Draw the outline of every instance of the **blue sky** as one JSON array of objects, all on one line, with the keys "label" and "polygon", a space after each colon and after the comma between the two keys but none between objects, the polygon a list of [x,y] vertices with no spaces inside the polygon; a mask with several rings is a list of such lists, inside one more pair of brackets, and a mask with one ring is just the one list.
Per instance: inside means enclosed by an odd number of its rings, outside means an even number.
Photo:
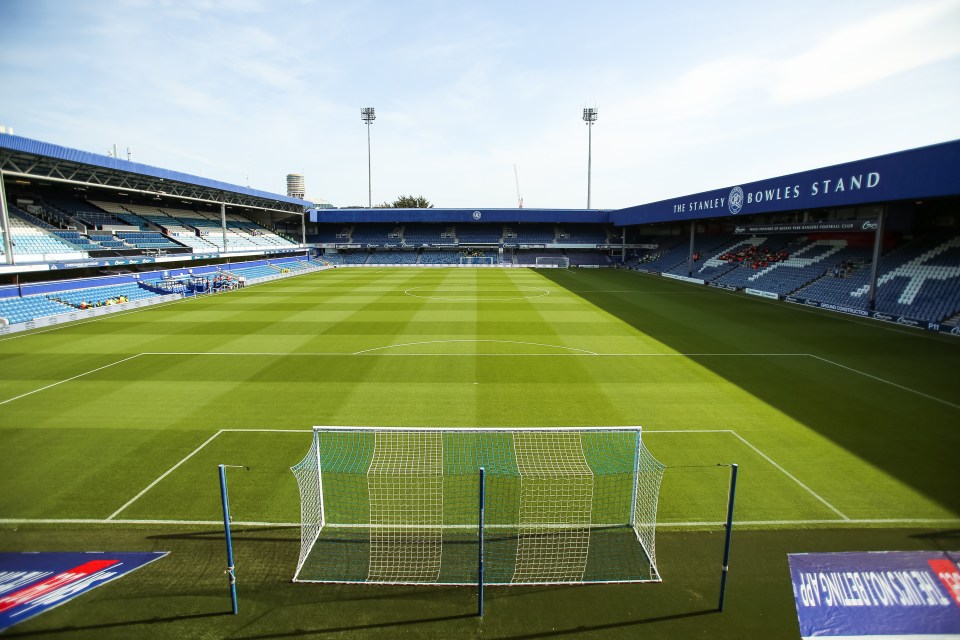
[{"label": "blue sky", "polygon": [[586,205],[587,129],[581,118],[583,106],[597,106],[600,115],[593,129],[592,206],[614,209],[899,150],[960,138],[960,0],[808,0],[700,2],[435,1],[103,0],[1,0],[0,5],[0,123],[27,137],[105,154],[111,144],[131,148],[136,161],[281,193],[287,172],[304,173],[308,196],[343,206],[367,203],[367,145],[360,107],[375,106],[378,118],[371,128],[373,201],[391,201],[401,194],[424,195],[439,207],[514,207],[517,203],[514,165],[526,207],[582,207]]}]

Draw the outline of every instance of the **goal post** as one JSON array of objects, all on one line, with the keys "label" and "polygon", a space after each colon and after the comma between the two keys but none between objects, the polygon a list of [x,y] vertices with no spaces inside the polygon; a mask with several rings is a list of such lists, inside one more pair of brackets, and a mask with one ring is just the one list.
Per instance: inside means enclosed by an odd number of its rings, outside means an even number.
[{"label": "goal post", "polygon": [[569,269],[570,264],[569,257],[565,256],[537,256],[535,259],[535,268],[554,268]]},{"label": "goal post", "polygon": [[490,267],[497,265],[496,258],[492,256],[461,256],[459,258],[459,264],[462,266],[486,266]]},{"label": "goal post", "polygon": [[[640,427],[435,429],[315,426],[311,446],[303,460],[293,467],[301,496],[301,546],[294,582],[450,585],[477,585],[480,578],[477,557],[483,544],[485,585],[572,584],[659,581],[655,549],[657,499],[664,468],[643,445]],[[478,491],[481,467],[485,470],[485,511],[482,537],[478,540]]]}]

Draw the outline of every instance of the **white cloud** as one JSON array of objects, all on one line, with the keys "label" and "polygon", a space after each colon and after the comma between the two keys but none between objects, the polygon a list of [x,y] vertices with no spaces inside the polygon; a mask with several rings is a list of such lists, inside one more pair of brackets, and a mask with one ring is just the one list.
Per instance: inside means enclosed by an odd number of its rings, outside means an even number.
[{"label": "white cloud", "polygon": [[885,79],[908,70],[960,55],[960,1],[944,0],[936,2],[911,2],[906,6],[872,16],[857,24],[838,30],[808,50],[773,66],[772,96],[777,103],[806,102],[853,90]]}]

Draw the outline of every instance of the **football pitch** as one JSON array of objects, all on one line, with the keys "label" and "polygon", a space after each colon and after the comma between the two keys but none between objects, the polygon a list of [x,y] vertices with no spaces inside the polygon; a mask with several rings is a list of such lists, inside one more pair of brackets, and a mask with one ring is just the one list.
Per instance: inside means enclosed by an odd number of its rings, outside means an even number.
[{"label": "football pitch", "polygon": [[[573,637],[798,637],[786,553],[809,551],[955,548],[960,523],[960,340],[625,271],[494,269],[338,269],[0,339],[0,551],[170,550],[172,555],[126,578],[8,630],[6,635],[70,637],[394,638],[445,637],[530,638]],[[645,445],[666,467],[658,511],[661,584],[491,588],[484,619],[474,618],[475,592],[467,588],[291,585],[299,548],[299,494],[290,468],[307,453],[313,425],[456,427],[642,426]],[[241,615],[222,615],[229,608],[216,466],[238,465],[228,471]],[[740,465],[727,611],[715,614],[730,463]]]}]

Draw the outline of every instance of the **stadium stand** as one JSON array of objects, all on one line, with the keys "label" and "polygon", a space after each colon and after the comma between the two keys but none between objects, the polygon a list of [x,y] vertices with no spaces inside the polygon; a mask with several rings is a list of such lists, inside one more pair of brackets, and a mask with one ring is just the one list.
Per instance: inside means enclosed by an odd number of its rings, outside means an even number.
[{"label": "stadium stand", "polygon": [[578,266],[586,266],[590,265],[603,266],[609,266],[612,262],[610,256],[606,254],[595,252],[572,250],[567,252],[571,265]]},{"label": "stadium stand", "polygon": [[418,253],[414,250],[405,250],[403,251],[378,251],[370,254],[366,264],[416,264],[418,260]]},{"label": "stadium stand", "polygon": [[[948,319],[960,312],[960,236],[933,234],[921,237],[892,251],[881,258],[877,283],[876,310],[894,316],[902,316],[934,322]],[[847,261],[848,267],[844,269],[844,277],[840,277],[839,268],[835,276],[832,269],[821,278],[796,292],[795,296],[848,308],[866,310],[869,303],[867,295],[871,270],[862,258],[867,252],[863,249],[859,261],[855,258]]]},{"label": "stadium stand", "polygon": [[482,224],[463,224],[455,226],[454,233],[457,241],[461,244],[495,244],[500,242],[504,231],[500,225]]},{"label": "stadium stand", "polygon": [[333,225],[317,224],[317,233],[307,233],[307,243],[320,244],[350,243],[350,235],[351,227],[346,227],[342,225]]},{"label": "stadium stand", "polygon": [[249,267],[241,267],[229,266],[223,269],[223,273],[236,276],[241,276],[248,279],[253,279],[265,277],[275,276],[280,273],[280,269],[270,265],[258,265]]},{"label": "stadium stand", "polygon": [[[686,266],[689,254],[689,240],[685,238],[674,237],[661,242],[661,247],[651,260],[642,263],[642,269],[649,271],[664,272],[672,272],[673,269]],[[695,240],[694,252],[704,254],[713,251],[724,244],[729,239],[725,236],[721,237],[713,236],[697,236]]]},{"label": "stadium stand", "polygon": [[520,244],[552,244],[556,242],[556,231],[553,225],[539,224],[515,224],[504,229],[504,242]]},{"label": "stadium stand", "polygon": [[[22,210],[11,205],[9,218],[11,239],[14,255],[31,260],[45,260],[44,256],[80,256],[78,248],[47,231],[30,223],[21,216]],[[4,244],[0,234],[0,254],[4,253]]]},{"label": "stadium stand", "polygon": [[402,228],[392,224],[370,224],[353,228],[351,242],[364,245],[399,245],[402,240]]},{"label": "stadium stand", "polygon": [[591,245],[604,244],[608,244],[608,232],[606,228],[601,226],[587,225],[578,225],[559,228],[557,234],[557,242],[564,244],[586,244]]},{"label": "stadium stand", "polygon": [[74,308],[80,308],[83,303],[93,306],[98,306],[123,296],[130,300],[134,300],[153,297],[158,294],[134,283],[129,284],[111,285],[62,291],[47,295],[51,299]]},{"label": "stadium stand", "polygon": [[419,264],[459,264],[459,259],[461,254],[457,251],[447,250],[449,251],[437,250],[423,250],[420,256]]},{"label": "stadium stand", "polygon": [[0,318],[4,318],[11,324],[26,322],[37,318],[61,314],[71,311],[72,307],[52,300],[43,295],[30,295],[32,296],[0,298]]},{"label": "stadium stand", "polygon": [[837,262],[842,262],[853,257],[853,251],[847,248],[847,241],[843,239],[828,239],[805,242],[799,239],[780,247],[789,254],[788,258],[770,263],[763,259],[752,261],[750,265],[742,264],[736,269],[725,274],[715,280],[719,283],[744,288],[750,288],[785,295],[818,278]]},{"label": "stadium stand", "polygon": [[414,245],[430,245],[453,244],[454,234],[453,228],[447,225],[422,223],[424,224],[407,224],[404,228],[404,239],[407,244]]}]

